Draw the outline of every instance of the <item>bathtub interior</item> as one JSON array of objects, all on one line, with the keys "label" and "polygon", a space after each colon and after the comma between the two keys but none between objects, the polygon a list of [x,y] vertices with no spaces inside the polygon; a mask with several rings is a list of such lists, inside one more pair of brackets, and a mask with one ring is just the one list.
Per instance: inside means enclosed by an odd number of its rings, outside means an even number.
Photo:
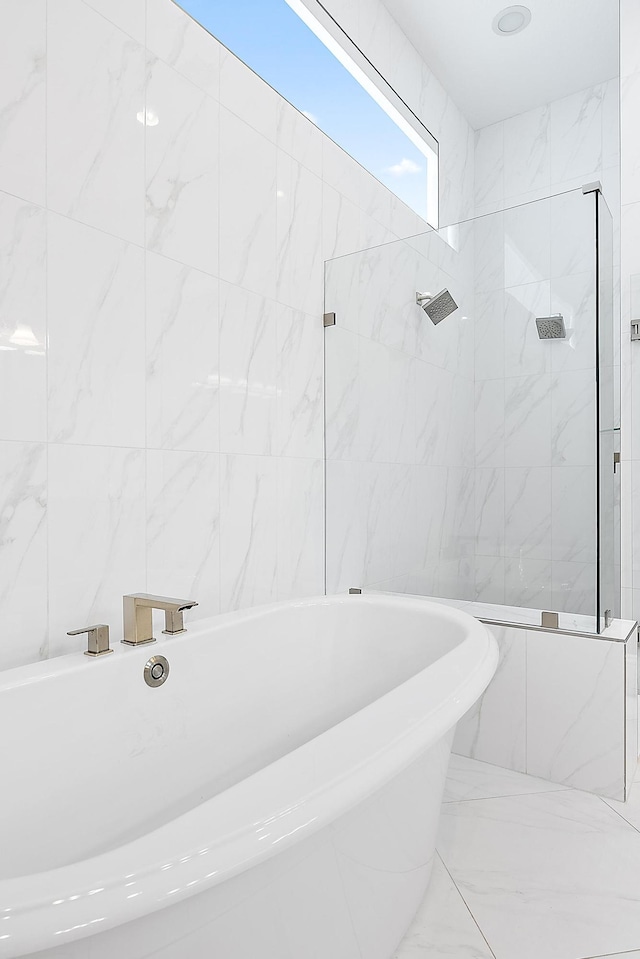
[{"label": "bathtub interior", "polygon": [[[101,663],[71,656],[54,676],[39,676],[37,668],[27,667],[7,672],[0,702],[0,726],[9,730],[20,717],[25,730],[19,742],[6,737],[3,746],[4,784],[0,797],[0,879],[42,871],[88,858],[150,832],[272,763],[367,706],[441,658],[465,639],[465,623],[438,606],[355,597],[343,602],[302,603],[242,616],[217,625],[214,619],[191,628],[188,636],[164,640],[146,650],[122,649]],[[171,673],[166,685],[152,690],[143,683],[142,668],[149,654],[162,652],[170,661]]]}]

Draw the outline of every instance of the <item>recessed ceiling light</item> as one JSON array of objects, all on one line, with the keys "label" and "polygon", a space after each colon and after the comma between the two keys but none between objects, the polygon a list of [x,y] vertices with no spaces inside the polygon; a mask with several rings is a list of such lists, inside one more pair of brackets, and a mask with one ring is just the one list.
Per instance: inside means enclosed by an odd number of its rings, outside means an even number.
[{"label": "recessed ceiling light", "polygon": [[500,11],[495,17],[493,21],[493,29],[499,36],[509,36],[520,32],[528,26],[531,20],[531,11],[527,7],[519,5],[514,5],[506,8]]}]

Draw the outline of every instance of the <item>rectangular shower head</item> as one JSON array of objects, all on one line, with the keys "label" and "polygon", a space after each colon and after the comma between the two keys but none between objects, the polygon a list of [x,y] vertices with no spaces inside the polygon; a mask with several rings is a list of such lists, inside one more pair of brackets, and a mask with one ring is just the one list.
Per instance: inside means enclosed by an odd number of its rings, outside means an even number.
[{"label": "rectangular shower head", "polygon": [[566,337],[566,330],[562,313],[549,316],[536,318],[536,323],[539,339],[561,339]]}]

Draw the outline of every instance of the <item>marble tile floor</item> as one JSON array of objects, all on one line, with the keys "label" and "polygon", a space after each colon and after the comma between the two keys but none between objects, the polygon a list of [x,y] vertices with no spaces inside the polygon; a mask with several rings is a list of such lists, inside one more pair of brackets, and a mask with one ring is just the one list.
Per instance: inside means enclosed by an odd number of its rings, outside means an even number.
[{"label": "marble tile floor", "polygon": [[453,754],[445,793],[436,858],[429,893],[393,959],[608,959],[640,959],[640,773],[628,803],[616,802]]}]

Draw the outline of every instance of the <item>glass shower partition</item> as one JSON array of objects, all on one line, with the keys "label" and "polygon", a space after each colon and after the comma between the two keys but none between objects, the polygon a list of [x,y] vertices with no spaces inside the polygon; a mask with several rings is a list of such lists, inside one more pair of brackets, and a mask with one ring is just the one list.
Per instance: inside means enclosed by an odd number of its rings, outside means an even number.
[{"label": "glass shower partition", "polygon": [[[542,610],[558,612],[560,627],[595,632],[601,629],[605,608],[617,612],[614,589],[616,507],[613,482],[613,430],[614,362],[610,238],[600,194],[571,191],[333,260],[326,263],[325,309],[336,317],[325,333],[326,529],[327,592],[355,587],[413,594],[464,604],[481,603],[484,618],[540,625]],[[416,299],[449,290],[458,308],[435,325]]]}]

